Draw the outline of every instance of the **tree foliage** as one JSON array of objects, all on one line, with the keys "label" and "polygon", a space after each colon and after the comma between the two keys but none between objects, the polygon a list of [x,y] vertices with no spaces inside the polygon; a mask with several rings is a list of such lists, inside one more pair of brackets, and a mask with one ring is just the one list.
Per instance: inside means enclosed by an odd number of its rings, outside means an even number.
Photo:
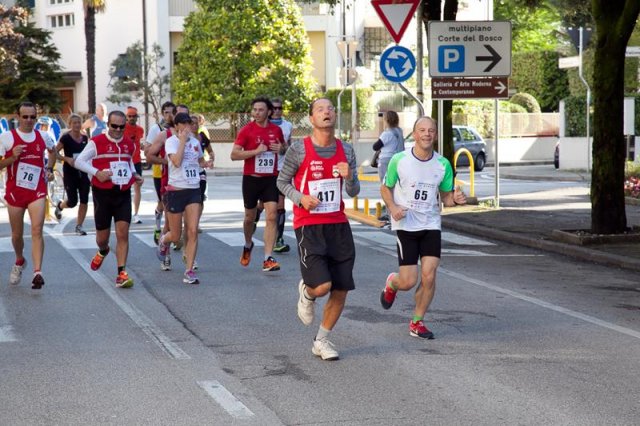
[{"label": "tree foliage", "polygon": [[259,95],[283,97],[289,110],[304,110],[314,92],[314,80],[310,77],[311,65],[310,50],[299,6],[292,0],[271,1],[267,0],[196,0],[199,9],[185,19],[184,42],[180,48],[172,86],[178,101],[188,104],[194,110],[221,112],[237,111],[241,112],[249,110],[251,99]]},{"label": "tree foliage", "polygon": [[15,72],[2,78],[3,82],[0,86],[0,112],[12,113],[21,101],[28,100],[37,104],[45,110],[51,110],[56,111],[62,101],[56,89],[62,82],[62,78],[57,61],[61,58],[57,48],[52,44],[49,31],[35,27],[34,23],[27,23],[12,28],[22,40],[20,49],[13,53],[18,64]]},{"label": "tree foliage", "polygon": [[510,20],[512,23],[512,52],[527,52],[555,50],[558,44],[558,33],[560,29],[561,21],[561,17],[557,8],[553,7],[550,3],[545,2],[537,7],[532,9],[526,6],[510,0],[501,0],[494,3],[494,19],[499,20]]},{"label": "tree foliage", "polygon": [[10,78],[18,73],[18,56],[23,51],[24,45],[24,36],[15,27],[26,24],[28,17],[28,11],[20,7],[14,7],[8,8],[4,5],[0,3],[0,84],[5,84]]},{"label": "tree foliage", "polygon": [[146,77],[143,69],[144,59],[144,49],[141,42],[136,42],[127,48],[126,52],[112,61],[109,72],[111,79],[109,85],[113,92],[106,100],[117,104],[129,103],[134,99],[144,103],[146,91],[147,98],[155,114],[157,114],[163,101],[168,97],[170,86],[170,75],[160,63],[165,54],[159,44],[154,44],[146,56],[148,71]]}]

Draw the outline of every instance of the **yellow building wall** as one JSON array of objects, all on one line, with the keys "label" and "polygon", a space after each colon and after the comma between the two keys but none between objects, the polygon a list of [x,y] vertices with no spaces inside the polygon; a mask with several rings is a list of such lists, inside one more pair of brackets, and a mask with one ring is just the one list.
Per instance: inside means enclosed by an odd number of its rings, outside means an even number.
[{"label": "yellow building wall", "polygon": [[315,79],[322,90],[326,90],[327,83],[326,80],[326,43],[325,32],[321,31],[312,31],[307,33],[311,48],[312,66],[313,68],[312,75]]}]

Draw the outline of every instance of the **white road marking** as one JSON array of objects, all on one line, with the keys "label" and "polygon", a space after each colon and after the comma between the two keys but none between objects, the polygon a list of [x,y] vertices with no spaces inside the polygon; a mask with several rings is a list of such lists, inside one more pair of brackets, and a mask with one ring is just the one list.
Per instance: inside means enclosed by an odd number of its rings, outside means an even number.
[{"label": "white road marking", "polygon": [[90,236],[68,235],[61,235],[60,237],[56,238],[65,249],[97,249],[95,238],[91,238]]},{"label": "white road marking", "polygon": [[5,238],[0,238],[0,252],[13,252],[13,248],[10,237],[3,237]]},{"label": "white road marking", "polygon": [[153,233],[151,230],[150,232],[140,233],[133,233],[133,235],[146,245],[152,248],[153,248],[157,247],[154,241],[153,237]]},{"label": "white road marking", "polygon": [[18,340],[14,332],[13,327],[9,322],[3,302],[2,298],[0,298],[0,343],[7,342],[14,342]]},{"label": "white road marking", "polygon": [[360,238],[374,242],[379,244],[396,247],[396,235],[378,231],[379,232],[361,231],[352,232],[355,238]]},{"label": "white road marking", "polygon": [[254,416],[254,413],[250,410],[221,384],[217,381],[198,381],[197,384],[201,387],[225,410],[232,416],[235,418],[244,419],[249,418]]},{"label": "white road marking", "polygon": [[455,244],[462,245],[488,246],[495,246],[496,244],[486,241],[461,235],[455,233],[449,232],[441,232],[442,240],[450,242]]},{"label": "white road marking", "polygon": [[[207,235],[220,241],[232,247],[243,247],[245,243],[245,240],[243,232],[208,232]],[[254,243],[254,247],[264,246],[263,242],[254,238],[253,241]]]},{"label": "white road marking", "polygon": [[620,326],[600,319],[595,317],[578,312],[532,297],[519,293],[515,291],[502,288],[477,279],[472,278],[460,273],[449,270],[443,268],[439,268],[439,272],[454,278],[503,294],[508,295],[514,298],[531,303],[536,305],[568,316],[608,329],[639,339],[640,339],[640,332],[629,328]]},{"label": "white road marking", "polygon": [[[109,279],[100,271],[92,271],[87,260],[81,254],[77,249],[65,249],[78,264],[125,314],[157,345],[172,358],[182,360],[191,359],[191,357],[186,353],[167,336],[143,313],[139,309],[122,298],[116,289],[113,281]],[[63,219],[63,221],[52,229],[45,227],[44,230],[47,234],[57,240],[63,237],[61,232],[70,219]]]}]

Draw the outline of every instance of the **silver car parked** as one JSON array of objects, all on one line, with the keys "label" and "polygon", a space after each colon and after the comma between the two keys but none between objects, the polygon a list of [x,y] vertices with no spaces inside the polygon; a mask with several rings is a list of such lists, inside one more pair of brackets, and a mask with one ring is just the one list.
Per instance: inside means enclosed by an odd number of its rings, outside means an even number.
[{"label": "silver car parked", "polygon": [[[483,139],[475,129],[469,126],[453,125],[454,151],[457,151],[461,148],[466,148],[470,152],[474,162],[474,171],[482,171],[486,164],[486,144]],[[460,154],[457,161],[457,166],[469,166],[469,162],[467,156],[464,154]],[[415,142],[411,133],[405,139],[405,149],[413,146]]]}]

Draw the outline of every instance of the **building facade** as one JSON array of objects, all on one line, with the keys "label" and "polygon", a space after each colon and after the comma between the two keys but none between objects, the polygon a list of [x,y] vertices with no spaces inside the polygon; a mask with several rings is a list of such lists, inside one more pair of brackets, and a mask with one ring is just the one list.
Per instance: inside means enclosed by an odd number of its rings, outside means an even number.
[{"label": "building facade", "polygon": [[[96,102],[103,102],[110,95],[109,80],[109,70],[111,62],[126,51],[127,47],[138,41],[142,41],[145,23],[148,47],[157,43],[166,54],[162,64],[170,73],[173,68],[176,53],[182,42],[185,17],[197,8],[194,0],[108,0],[105,12],[96,14]],[[392,41],[368,0],[345,0],[345,7],[338,5],[333,12],[323,3],[300,4],[310,44],[313,63],[313,76],[321,90],[339,87],[343,60],[337,45],[340,40],[358,41],[356,64],[375,72],[377,57]],[[88,111],[87,81],[83,0],[31,0],[35,25],[52,31],[52,41],[57,47],[61,55],[59,63],[65,75],[65,85],[59,89],[65,102],[61,113]],[[485,19],[481,12],[488,0],[460,0],[459,20],[470,19]],[[416,27],[414,21],[406,32],[401,44],[411,48],[415,47]],[[116,107],[107,103],[109,109]]]}]

